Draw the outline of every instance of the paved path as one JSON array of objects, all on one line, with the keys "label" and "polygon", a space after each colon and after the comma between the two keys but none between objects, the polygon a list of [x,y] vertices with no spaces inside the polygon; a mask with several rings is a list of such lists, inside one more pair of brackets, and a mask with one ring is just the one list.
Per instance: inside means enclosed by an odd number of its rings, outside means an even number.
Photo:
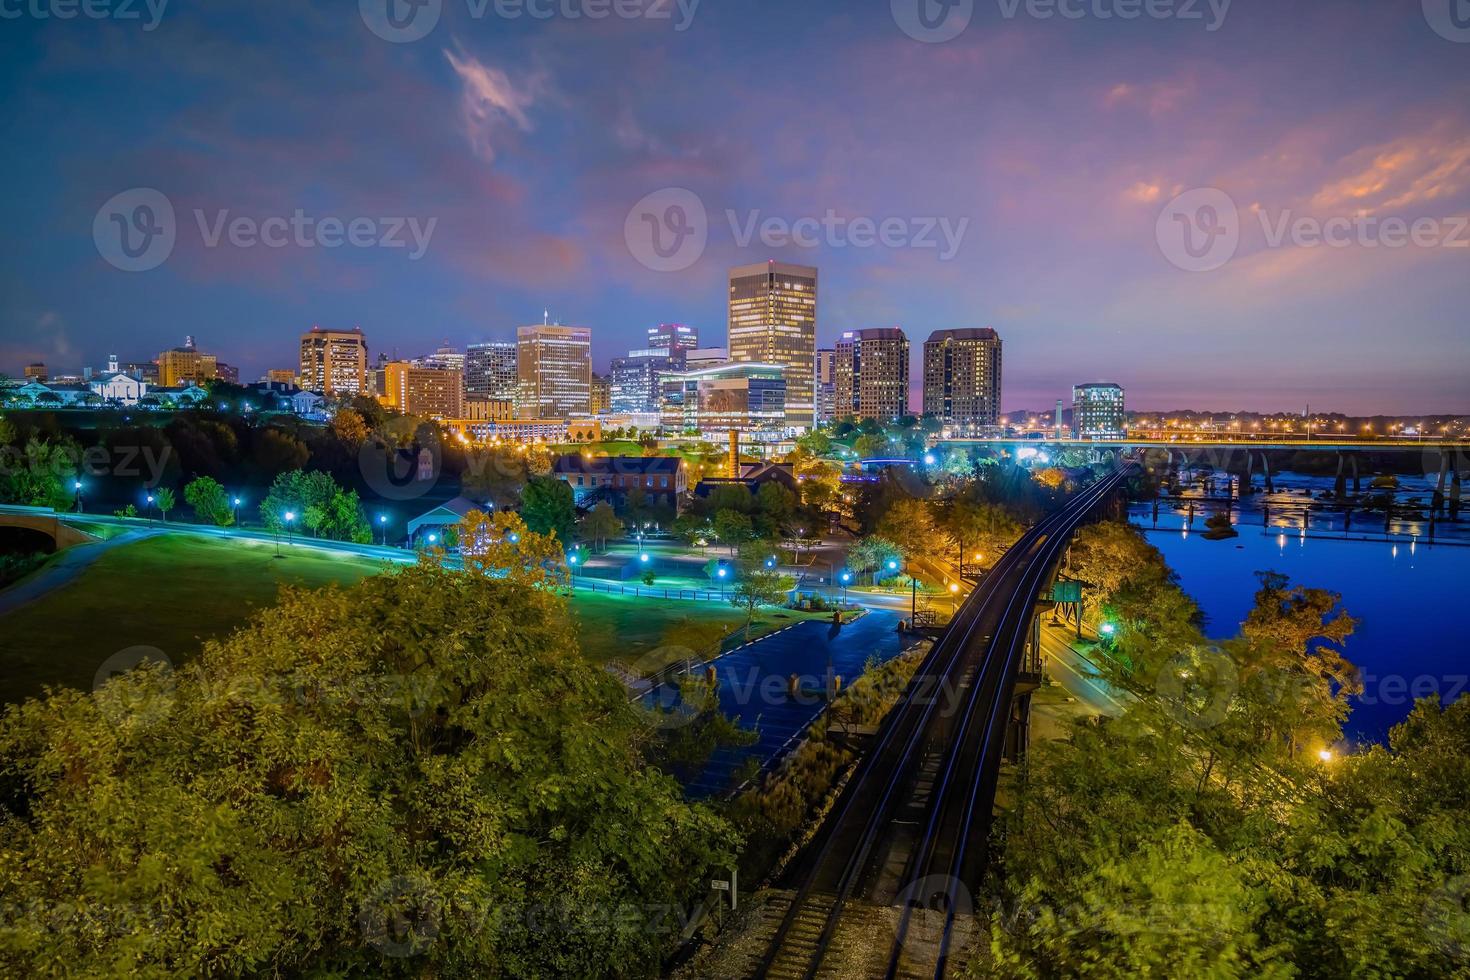
[{"label": "paved path", "polygon": [[160,533],[156,530],[139,529],[129,531],[110,539],[72,547],[62,552],[41,571],[0,593],[0,617],[41,598],[53,590],[71,583],[105,553],[117,547],[139,541]]},{"label": "paved path", "polygon": [[[806,620],[733,650],[712,663],[717,675],[721,710],[743,728],[758,731],[758,740],[752,745],[717,749],[702,771],[684,783],[691,797],[709,797],[732,790],[735,772],[753,758],[766,770],[776,763],[826,706],[822,696],[828,669],[843,678],[844,687],[860,676],[871,657],[883,663],[901,652],[907,635],[896,632],[900,615],[875,609],[852,623],[837,627],[825,620]],[[789,676],[798,674],[802,693],[793,697],[788,690]]]}]

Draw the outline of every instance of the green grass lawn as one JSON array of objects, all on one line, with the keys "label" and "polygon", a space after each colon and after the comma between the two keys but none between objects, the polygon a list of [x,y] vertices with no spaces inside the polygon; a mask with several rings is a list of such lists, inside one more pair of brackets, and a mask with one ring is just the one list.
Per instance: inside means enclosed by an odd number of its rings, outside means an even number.
[{"label": "green grass lawn", "polygon": [[[77,580],[0,619],[0,704],[39,695],[46,684],[91,688],[96,671],[111,655],[133,646],[155,647],[177,664],[197,655],[205,639],[222,637],[247,621],[253,612],[273,604],[282,583],[319,588],[331,583],[350,584],[383,570],[384,564],[371,559],[324,555],[305,548],[282,548],[286,557],[277,560],[273,543],[211,538],[180,533],[163,535],[116,547],[99,558]],[[743,629],[744,613],[724,601],[681,601],[597,593],[578,588],[571,601],[584,654],[593,662],[622,661],[650,671],[685,654],[675,651],[648,661],[647,655],[664,647],[686,648],[706,657],[720,643]],[[814,615],[769,608],[756,616],[752,637]]]},{"label": "green grass lawn", "polygon": [[98,523],[81,519],[66,519],[63,523],[100,539],[107,540],[125,533],[133,528],[123,525]]},{"label": "green grass lawn", "polygon": [[[746,620],[742,611],[726,602],[655,600],[577,590],[572,597],[572,608],[579,621],[579,634],[584,655],[595,662],[622,661],[651,671],[684,655],[673,649],[664,658],[647,656],[663,647],[689,648],[702,657],[710,655],[715,645],[735,631],[742,631]],[[814,614],[782,609],[766,609],[757,614],[751,637],[809,618],[830,617],[830,613]],[[732,642],[743,642],[743,637]]]},{"label": "green grass lawn", "polygon": [[171,534],[123,545],[106,553],[73,582],[0,619],[0,702],[11,702],[39,694],[44,684],[62,684],[90,690],[97,669],[112,654],[135,645],[159,648],[176,664],[197,654],[204,639],[222,636],[245,622],[254,611],[274,603],[281,583],[317,587],[332,583],[351,584],[384,568],[375,560],[325,556],[306,549],[283,548],[284,558],[276,559],[274,544]]}]

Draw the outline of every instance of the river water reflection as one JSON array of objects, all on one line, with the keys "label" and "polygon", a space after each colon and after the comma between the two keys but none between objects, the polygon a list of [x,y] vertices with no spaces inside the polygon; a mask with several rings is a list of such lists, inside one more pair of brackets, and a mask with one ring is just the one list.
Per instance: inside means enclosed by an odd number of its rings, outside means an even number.
[{"label": "river water reflection", "polygon": [[1250,525],[1237,514],[1238,539],[1205,540],[1202,514],[1190,530],[1185,514],[1166,508],[1161,514],[1155,531],[1151,505],[1135,505],[1131,516],[1179,575],[1181,586],[1198,602],[1207,617],[1206,633],[1215,639],[1233,636],[1253,604],[1257,571],[1277,571],[1289,576],[1293,583],[1340,592],[1344,608],[1361,622],[1345,648],[1348,658],[1362,670],[1365,687],[1346,726],[1349,737],[1359,740],[1384,740],[1390,728],[1405,717],[1417,697],[1437,695],[1447,702],[1470,691],[1470,653],[1465,645],[1464,608],[1470,576],[1470,548],[1464,545],[1467,527],[1446,525],[1436,544],[1410,534],[1383,535],[1380,523],[1376,536],[1366,540],[1343,540],[1340,528],[1303,533],[1299,527]]}]

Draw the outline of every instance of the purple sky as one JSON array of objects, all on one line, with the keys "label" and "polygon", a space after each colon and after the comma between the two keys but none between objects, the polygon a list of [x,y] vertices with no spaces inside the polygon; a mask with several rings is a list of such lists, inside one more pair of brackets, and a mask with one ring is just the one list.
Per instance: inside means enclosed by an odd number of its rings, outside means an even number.
[{"label": "purple sky", "polygon": [[[150,357],[189,334],[250,377],[294,363],[295,336],[311,325],[363,327],[372,348],[410,356],[449,343],[508,338],[548,307],[556,320],[592,327],[599,369],[660,321],[691,322],[711,345],[724,343],[724,276],[729,265],[776,258],[820,267],[819,342],[829,346],[842,329],[901,324],[917,347],[932,329],[993,325],[1006,340],[1005,408],[1045,408],[1081,380],[1119,381],[1134,408],[1328,409],[1405,414],[1470,410],[1470,233],[1453,219],[1470,213],[1470,31],[1436,30],[1421,0],[1238,0],[1220,25],[1202,0],[1203,20],[1099,18],[1120,0],[1089,0],[1082,18],[1035,18],[1009,0],[976,0],[968,28],[943,44],[908,37],[885,0],[702,0],[690,21],[670,2],[671,19],[506,18],[472,0],[445,0],[432,32],[411,44],[381,40],[352,3],[168,5],[154,30],[134,21],[24,17],[0,23],[4,196],[0,200],[0,371],[40,358],[59,371]],[[219,219],[289,217],[299,209],[312,218],[371,219],[374,242],[395,217],[435,223],[425,251],[347,244],[333,249],[207,241]],[[1240,239],[1231,261],[1206,273],[1177,269],[1156,229],[1165,206],[1184,190],[1217,187],[1239,208]],[[100,207],[138,186],[160,190],[175,210],[176,244],[157,268],[128,273],[105,261],[93,232]],[[648,269],[647,248],[624,233],[634,203],[667,187],[691,190],[707,213],[707,247],[679,272]],[[1373,238],[1336,248],[1269,239],[1283,218],[1434,219],[1421,243],[1392,248]],[[890,244],[824,241],[812,247],[736,241],[750,218],[899,219]],[[927,218],[965,229],[954,254],[906,243]],[[586,9],[587,0],[540,0],[546,9]]]}]

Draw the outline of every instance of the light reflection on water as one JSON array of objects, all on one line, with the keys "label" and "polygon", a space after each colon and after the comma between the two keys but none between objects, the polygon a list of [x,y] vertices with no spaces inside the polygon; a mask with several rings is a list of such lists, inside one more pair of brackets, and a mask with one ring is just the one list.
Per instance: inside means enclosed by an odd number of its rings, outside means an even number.
[{"label": "light reflection on water", "polygon": [[[1344,608],[1360,622],[1345,651],[1363,673],[1365,689],[1348,722],[1348,735],[1364,739],[1385,739],[1389,728],[1407,715],[1416,696],[1437,696],[1451,701],[1470,687],[1470,658],[1461,626],[1464,583],[1470,580],[1470,547],[1449,543],[1451,535],[1440,535],[1433,544],[1421,535],[1390,539],[1379,535],[1371,540],[1344,540],[1341,534],[1244,524],[1237,512],[1238,538],[1210,541],[1173,517],[1147,537],[1179,575],[1181,586],[1197,600],[1207,617],[1206,632],[1215,639],[1234,635],[1250,609],[1259,584],[1254,573],[1268,570],[1287,574],[1293,583],[1341,593]],[[1132,521],[1148,530],[1153,522],[1151,504],[1134,505]],[[1452,540],[1466,541],[1467,522],[1463,520]]]}]

